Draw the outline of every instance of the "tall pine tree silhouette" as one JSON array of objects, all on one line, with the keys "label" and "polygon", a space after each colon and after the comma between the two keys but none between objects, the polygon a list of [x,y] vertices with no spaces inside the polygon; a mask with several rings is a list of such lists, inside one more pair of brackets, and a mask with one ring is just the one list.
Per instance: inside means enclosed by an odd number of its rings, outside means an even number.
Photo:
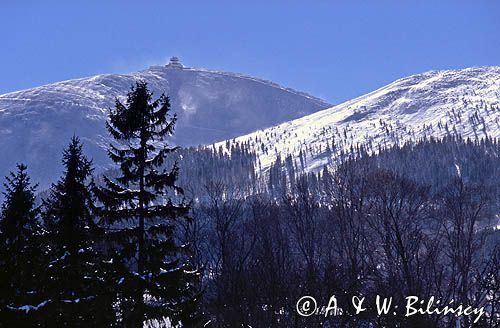
[{"label": "tall pine tree silhouette", "polygon": [[35,206],[35,193],[36,186],[31,185],[26,166],[18,163],[16,173],[12,173],[6,178],[4,200],[0,217],[0,327],[36,327],[43,324],[40,320],[39,311],[47,305],[48,301],[44,299],[39,282],[42,272],[42,268],[45,250],[42,244],[43,233],[37,218],[38,210]]},{"label": "tall pine tree silhouette", "polygon": [[47,294],[51,300],[50,305],[46,307],[44,315],[52,320],[58,327],[112,327],[116,321],[116,314],[113,308],[115,297],[112,291],[112,269],[97,245],[103,235],[95,223],[92,211],[93,205],[90,177],[92,172],[92,163],[84,155],[82,151],[82,145],[77,137],[73,137],[64,152],[62,162],[65,170],[60,180],[52,186],[49,197],[44,201],[44,218],[50,237],[50,261],[47,267],[47,278],[44,282],[47,288]]},{"label": "tall pine tree silhouette", "polygon": [[176,117],[169,115],[170,107],[169,98],[164,95],[153,101],[146,82],[140,81],[128,92],[125,104],[116,99],[115,107],[110,113],[107,128],[115,141],[109,148],[108,152],[111,159],[120,166],[120,174],[117,178],[103,177],[105,186],[97,189],[96,194],[103,205],[101,213],[103,222],[114,230],[121,256],[126,257],[130,272],[120,280],[121,301],[122,313],[126,326],[142,327],[144,320],[163,320],[166,316],[174,323],[181,321],[184,325],[193,327],[196,319],[196,306],[198,295],[196,285],[198,273],[190,268],[186,259],[187,247],[178,245],[175,236],[175,219],[188,219],[189,206],[183,201],[183,190],[175,184],[179,170],[176,164],[168,170],[163,167],[165,157],[177,149],[168,146],[164,139],[173,133]]}]

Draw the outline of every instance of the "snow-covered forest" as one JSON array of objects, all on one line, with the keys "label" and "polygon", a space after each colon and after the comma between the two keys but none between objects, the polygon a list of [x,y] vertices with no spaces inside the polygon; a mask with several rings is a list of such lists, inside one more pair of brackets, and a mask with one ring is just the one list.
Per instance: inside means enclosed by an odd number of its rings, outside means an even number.
[{"label": "snow-covered forest", "polygon": [[[169,140],[176,122],[167,97],[154,98],[143,81],[138,83],[110,112],[106,125],[109,136],[108,154],[115,168],[96,173],[78,135],[70,139],[61,157],[64,170],[49,190],[39,190],[24,164],[19,164],[5,180],[5,192],[0,219],[0,327],[37,327],[91,327],[271,327],[456,327],[454,315],[426,315],[407,317],[402,313],[380,317],[372,306],[359,316],[347,305],[340,316],[301,317],[295,310],[296,302],[302,295],[313,295],[324,305],[334,293],[344,305],[352,295],[393,297],[397,305],[409,294],[428,299],[433,295],[445,303],[452,300],[465,306],[484,307],[486,312],[473,327],[498,327],[500,312],[500,145],[498,139],[484,134],[463,138],[459,133],[435,137],[426,136],[375,147],[361,143],[335,149],[333,140],[319,154],[307,148],[298,152],[273,152],[272,161],[263,168],[262,154],[274,151],[265,147],[255,150],[261,138],[234,140],[208,146],[184,148],[170,147]],[[321,166],[309,171],[307,164],[315,153],[325,157]],[[461,317],[461,323],[469,327],[471,318]]]}]

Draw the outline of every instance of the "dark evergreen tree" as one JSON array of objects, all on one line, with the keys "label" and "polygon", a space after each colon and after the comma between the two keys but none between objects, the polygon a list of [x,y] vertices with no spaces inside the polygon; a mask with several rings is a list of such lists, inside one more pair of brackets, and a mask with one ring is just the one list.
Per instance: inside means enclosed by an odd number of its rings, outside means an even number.
[{"label": "dark evergreen tree", "polygon": [[112,327],[116,320],[113,304],[115,300],[112,291],[110,265],[98,248],[97,244],[102,234],[95,223],[92,211],[93,206],[91,188],[89,180],[92,172],[92,163],[82,154],[82,145],[77,137],[73,137],[67,149],[64,150],[62,161],[65,171],[61,179],[51,188],[49,197],[44,201],[44,219],[49,232],[51,249],[50,254],[51,260],[47,268],[47,278],[44,282],[51,300],[50,305],[46,307],[45,315],[53,320],[53,325],[60,327]]},{"label": "dark evergreen tree", "polygon": [[120,166],[120,175],[114,179],[104,176],[104,186],[95,191],[103,205],[101,211],[103,222],[114,230],[120,256],[127,258],[127,264],[130,270],[121,277],[120,290],[121,294],[120,305],[124,322],[128,326],[142,327],[144,320],[163,320],[166,316],[174,323],[180,321],[186,326],[191,327],[195,326],[198,293],[197,288],[198,273],[189,267],[188,246],[179,246],[175,234],[176,219],[187,218],[189,207],[183,200],[183,190],[176,185],[178,170],[177,164],[168,170],[163,167],[166,156],[177,149],[167,146],[165,138],[172,134],[177,117],[169,115],[170,105],[168,97],[162,95],[154,102],[146,82],[136,82],[127,96],[126,102],[122,103],[117,98],[115,108],[110,113],[107,129],[115,140],[116,144],[111,144],[108,152],[111,159]]},{"label": "dark evergreen tree", "polygon": [[11,173],[6,179],[4,194],[5,198],[2,208],[0,224],[0,327],[35,327],[43,324],[39,319],[38,311],[48,304],[41,292],[39,282],[44,249],[41,245],[41,241],[43,233],[37,218],[38,210],[35,206],[35,198],[34,194],[36,186],[31,185],[26,166],[18,163],[16,173]]}]

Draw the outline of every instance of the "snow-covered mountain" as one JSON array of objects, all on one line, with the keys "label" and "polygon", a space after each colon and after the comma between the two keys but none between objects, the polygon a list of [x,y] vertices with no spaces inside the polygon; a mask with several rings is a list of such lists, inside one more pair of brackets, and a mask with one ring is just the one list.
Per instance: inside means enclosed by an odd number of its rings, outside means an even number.
[{"label": "snow-covered mountain", "polygon": [[26,162],[35,181],[39,182],[42,188],[59,176],[61,152],[73,134],[79,135],[85,144],[85,150],[99,170],[109,163],[106,154],[109,138],[104,124],[109,107],[113,107],[115,98],[124,96],[137,79],[146,80],[157,97],[163,92],[170,96],[172,108],[179,118],[172,142],[181,145],[209,144],[218,141],[235,137],[306,115],[331,106],[319,99],[303,93],[282,87],[274,83],[238,74],[183,67],[175,56],[167,66],[154,66],[143,71],[129,74],[107,74],[56,83],[27,90],[0,95],[0,154],[0,175],[4,175],[14,168],[16,162]]},{"label": "snow-covered mountain", "polygon": [[403,78],[368,94],[310,115],[240,137],[232,141],[219,143],[215,146],[225,148],[234,142],[247,143],[257,152],[261,168],[264,172],[274,163],[279,155],[282,160],[288,155],[292,155],[297,168],[307,171],[313,171],[332,161],[342,151],[349,151],[362,144],[370,151],[376,151],[380,147],[431,136],[459,135],[472,138],[491,137],[500,138],[500,67],[483,67],[458,70],[432,71]]}]

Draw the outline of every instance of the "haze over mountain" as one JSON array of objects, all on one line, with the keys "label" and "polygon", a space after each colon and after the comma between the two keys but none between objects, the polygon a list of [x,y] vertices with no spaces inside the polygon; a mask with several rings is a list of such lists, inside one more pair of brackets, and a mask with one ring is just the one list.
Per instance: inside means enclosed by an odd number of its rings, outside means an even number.
[{"label": "haze over mountain", "polygon": [[500,137],[500,67],[482,67],[458,70],[432,71],[403,78],[370,93],[330,108],[269,128],[252,133],[227,142],[220,142],[217,146],[228,150],[234,142],[247,143],[257,153],[261,170],[266,171],[280,157],[282,161],[287,155],[291,155],[297,167],[305,171],[314,171],[333,161],[342,151],[349,151],[362,145],[369,151],[373,152],[382,147],[431,136],[440,137],[448,135],[460,135],[465,138]]},{"label": "haze over mountain", "polygon": [[0,175],[4,175],[14,168],[16,162],[23,162],[28,165],[30,173],[43,188],[59,176],[61,152],[73,134],[79,135],[85,145],[85,152],[92,158],[98,170],[109,164],[106,149],[110,139],[104,125],[109,109],[114,106],[115,97],[124,97],[136,80],[141,79],[147,81],[156,98],[163,92],[170,97],[173,111],[179,115],[172,143],[183,146],[205,144],[232,138],[306,115],[331,106],[322,100],[298,91],[282,87],[274,83],[239,74],[184,67],[175,56],[167,66],[154,66],[143,71],[127,74],[107,74],[55,83],[31,89],[0,95],[0,152],[4,155],[0,159]]}]

